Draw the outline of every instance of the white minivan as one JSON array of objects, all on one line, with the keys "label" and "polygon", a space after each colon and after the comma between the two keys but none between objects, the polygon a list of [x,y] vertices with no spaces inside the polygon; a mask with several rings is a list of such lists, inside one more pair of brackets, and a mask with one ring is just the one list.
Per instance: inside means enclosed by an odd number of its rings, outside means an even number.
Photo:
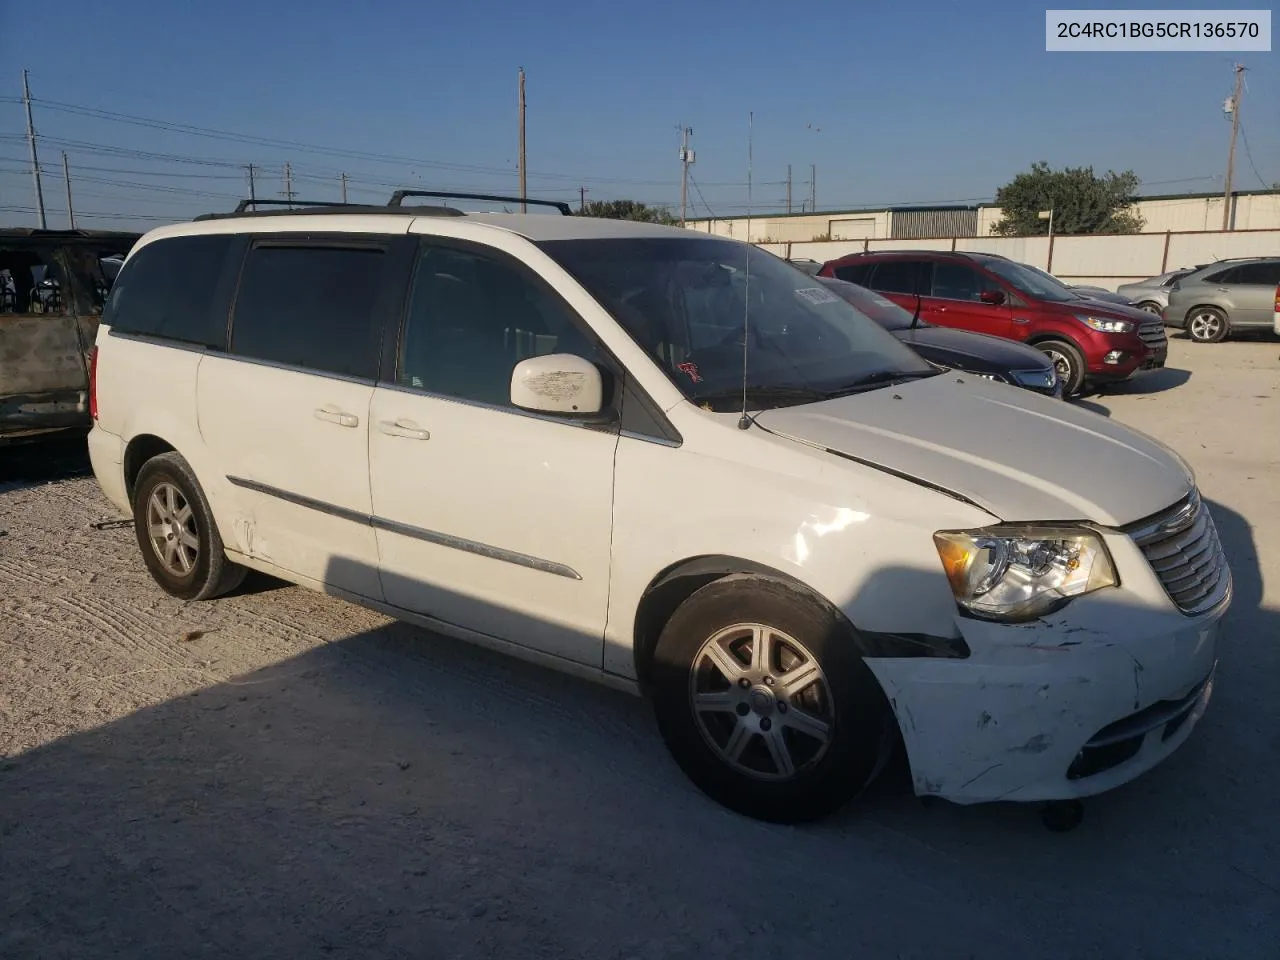
[{"label": "white minivan", "polygon": [[1185,462],[1156,441],[1082,409],[929,364],[800,270],[751,245],[668,227],[554,214],[465,214],[454,208],[409,206],[393,204],[218,215],[149,232],[131,251],[109,299],[93,358],[91,461],[105,496],[133,516],[143,561],[166,593],[193,601],[231,592],[252,568],[428,627],[647,694],[674,759],[704,792],[743,814],[787,823],[823,817],[860,791],[900,740],[917,793],[961,802],[1070,800],[1116,787],[1156,765],[1185,742],[1211,696],[1218,629],[1232,586],[1214,524]]}]

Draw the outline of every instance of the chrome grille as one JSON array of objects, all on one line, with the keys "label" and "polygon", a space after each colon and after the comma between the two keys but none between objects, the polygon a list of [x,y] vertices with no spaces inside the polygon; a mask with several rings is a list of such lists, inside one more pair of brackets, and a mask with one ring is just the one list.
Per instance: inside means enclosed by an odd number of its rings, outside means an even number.
[{"label": "chrome grille", "polygon": [[1231,587],[1231,577],[1214,522],[1198,491],[1193,489],[1190,495],[1164,511],[1127,529],[1130,536],[1142,550],[1173,602],[1186,614],[1195,615],[1213,608],[1227,596]]},{"label": "chrome grille", "polygon": [[1138,330],[1138,336],[1148,348],[1158,348],[1167,346],[1167,337],[1162,319],[1151,321],[1145,321],[1140,324]]}]

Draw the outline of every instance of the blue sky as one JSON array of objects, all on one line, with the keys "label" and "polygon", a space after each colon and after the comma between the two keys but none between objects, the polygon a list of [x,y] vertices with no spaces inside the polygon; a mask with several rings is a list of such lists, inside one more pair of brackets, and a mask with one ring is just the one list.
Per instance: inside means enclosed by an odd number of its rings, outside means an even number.
[{"label": "blue sky", "polygon": [[[754,207],[778,210],[787,163],[792,164],[796,204],[807,195],[810,164],[816,164],[819,208],[984,199],[1033,161],[1138,172],[1148,193],[1221,190],[1229,129],[1220,108],[1230,91],[1233,56],[1225,53],[1053,54],[1044,52],[1044,6],[995,0],[980,6],[943,0],[910,4],[726,2],[618,4],[549,0],[537,4],[349,2],[60,3],[55,17],[15,17],[11,0],[0,31],[0,223],[32,223],[32,197],[19,95],[22,66],[30,68],[35,105],[50,225],[65,224],[60,152],[68,150],[79,211],[169,218],[226,207],[246,190],[239,163],[260,165],[259,196],[280,195],[284,160],[295,164],[299,196],[338,197],[338,171],[349,172],[353,199],[382,199],[390,188],[372,182],[516,192],[516,68],[527,70],[530,194],[576,201],[580,184],[596,199],[623,197],[672,204],[679,202],[678,124],[692,125],[697,161],[692,173],[711,211],[740,212],[746,204],[747,116],[754,113]],[[1274,54],[1238,54],[1250,68],[1242,115],[1252,160],[1267,185],[1280,179],[1280,63]],[[429,162],[386,162],[181,134],[56,109],[55,102],[256,136]],[[1240,190],[1263,187],[1241,144],[1235,177]],[[150,152],[204,161],[202,165],[155,160]],[[697,214],[707,208],[691,190]]]}]

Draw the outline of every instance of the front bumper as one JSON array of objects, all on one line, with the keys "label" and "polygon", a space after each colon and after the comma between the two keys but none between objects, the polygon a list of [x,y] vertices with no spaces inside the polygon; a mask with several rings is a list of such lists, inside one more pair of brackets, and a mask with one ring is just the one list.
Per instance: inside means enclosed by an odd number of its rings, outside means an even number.
[{"label": "front bumper", "polygon": [[956,625],[972,654],[966,659],[920,658],[867,659],[896,713],[910,762],[915,792],[964,804],[995,801],[1038,801],[1076,798],[1101,793],[1134,779],[1166,759],[1186,741],[1204,712],[1213,689],[1219,627],[1231,594],[1213,610],[1195,618],[1179,613],[1135,547],[1125,550],[1123,538],[1107,538],[1122,575],[1122,585],[1078,599],[1057,613],[1027,624],[1004,625],[956,617]]}]

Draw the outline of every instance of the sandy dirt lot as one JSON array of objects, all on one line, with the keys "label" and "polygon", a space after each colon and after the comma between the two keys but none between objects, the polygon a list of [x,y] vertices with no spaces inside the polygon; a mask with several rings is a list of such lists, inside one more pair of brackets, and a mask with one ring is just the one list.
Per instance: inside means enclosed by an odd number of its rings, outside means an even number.
[{"label": "sandy dirt lot", "polygon": [[784,829],[744,820],[704,800],[669,761],[643,702],[433,636],[339,601],[262,579],[220,602],[190,605],[165,598],[146,576],[130,529],[89,526],[114,515],[89,476],[65,476],[76,457],[42,465],[0,451],[0,630],[0,957],[515,957],[666,958],[681,957],[1074,958],[1277,957],[1280,927],[1280,469],[1280,345],[1273,340],[1198,346],[1174,339],[1169,370],[1087,404],[1174,445],[1196,468],[1232,561],[1236,587],[1215,695],[1200,729],[1175,757],[1142,780],[1089,803],[1084,824],[1072,834],[1048,833],[1031,807],[925,805],[910,795],[903,770],[890,771],[858,806],[819,826]]}]

